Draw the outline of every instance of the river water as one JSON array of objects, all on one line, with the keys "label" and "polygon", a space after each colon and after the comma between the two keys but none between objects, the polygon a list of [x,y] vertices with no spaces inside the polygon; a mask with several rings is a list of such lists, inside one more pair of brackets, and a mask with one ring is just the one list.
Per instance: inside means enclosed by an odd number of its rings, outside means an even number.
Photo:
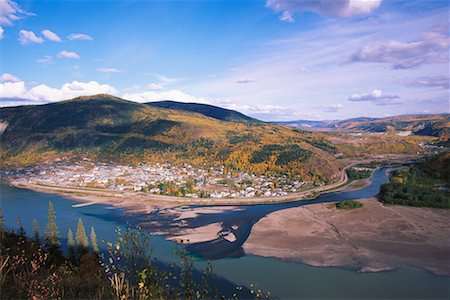
[{"label": "river water", "polygon": [[[257,284],[265,290],[281,298],[336,298],[349,299],[353,298],[422,299],[427,298],[450,299],[450,278],[431,274],[415,268],[405,267],[388,272],[358,274],[350,270],[333,267],[314,267],[282,260],[245,254],[241,247],[250,234],[252,226],[260,219],[271,212],[298,206],[370,197],[377,194],[381,185],[387,180],[385,169],[381,169],[372,174],[372,183],[367,187],[353,192],[334,192],[322,195],[314,200],[310,200],[276,204],[242,206],[237,210],[229,210],[219,214],[202,214],[187,221],[187,226],[195,227],[207,225],[213,222],[222,222],[222,231],[232,231],[237,239],[232,242],[219,238],[212,241],[189,245],[187,249],[196,256],[196,264],[199,269],[205,268],[205,259],[211,259],[215,273],[239,285]],[[17,228],[17,218],[22,223],[28,235],[31,235],[32,220],[36,218],[43,232],[47,219],[48,201],[53,202],[62,243],[64,244],[68,228],[75,231],[78,218],[82,218],[87,231],[92,225],[95,229],[98,240],[112,241],[116,239],[115,229],[128,223],[137,224],[145,220],[157,219],[161,222],[166,221],[169,225],[171,220],[164,220],[161,215],[128,215],[122,210],[106,205],[93,205],[78,207],[72,207],[79,202],[64,197],[15,188],[7,185],[0,185],[0,206],[4,209],[5,226]],[[176,261],[174,251],[176,244],[154,234],[151,240],[155,256],[166,262]]]}]

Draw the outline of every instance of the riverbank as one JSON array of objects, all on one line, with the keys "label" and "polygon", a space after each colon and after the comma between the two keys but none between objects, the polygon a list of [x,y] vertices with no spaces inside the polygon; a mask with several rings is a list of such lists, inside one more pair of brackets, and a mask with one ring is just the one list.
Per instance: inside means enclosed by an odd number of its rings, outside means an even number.
[{"label": "riverbank", "polygon": [[332,191],[340,191],[344,189],[358,188],[362,188],[371,182],[360,182],[359,187],[353,182],[347,187],[348,179],[346,170],[354,165],[363,164],[374,162],[387,161],[399,164],[418,159],[422,155],[385,155],[361,158],[357,160],[352,159],[341,162],[345,165],[341,171],[340,177],[338,181],[331,184],[310,189],[298,192],[293,192],[283,196],[251,197],[223,198],[197,198],[183,197],[160,195],[142,192],[124,191],[114,190],[101,188],[69,187],[39,184],[29,182],[12,178],[4,178],[5,183],[21,188],[28,189],[40,192],[55,194],[77,200],[94,204],[98,203],[114,205],[121,208],[127,208],[137,212],[149,212],[156,206],[197,205],[207,206],[228,205],[245,205],[270,204],[312,199],[316,198],[319,194]]},{"label": "riverbank", "polygon": [[22,181],[12,180],[8,180],[7,183],[19,188],[29,189],[40,192],[56,194],[62,196],[86,202],[108,204],[140,211],[147,211],[155,206],[188,205],[216,206],[219,205],[241,205],[264,204],[288,202],[315,198],[319,193],[337,189],[342,187],[347,183],[348,179],[345,167],[341,173],[341,177],[337,182],[327,185],[299,192],[291,193],[285,196],[279,196],[236,198],[193,198],[158,195],[141,192],[120,191],[95,188],[86,188],[66,187],[29,183],[25,183]]},{"label": "riverbank", "polygon": [[320,204],[293,208],[275,212],[264,217],[253,227],[250,236],[243,246],[246,253],[261,256],[275,257],[285,260],[294,261],[310,265],[327,267],[331,266],[351,268],[359,272],[376,272],[390,270],[406,265],[414,266],[436,274],[450,276],[450,237],[448,233],[448,221],[450,217],[450,210],[384,205],[375,198],[359,200],[364,204],[363,208],[348,210],[337,210],[333,204]]}]

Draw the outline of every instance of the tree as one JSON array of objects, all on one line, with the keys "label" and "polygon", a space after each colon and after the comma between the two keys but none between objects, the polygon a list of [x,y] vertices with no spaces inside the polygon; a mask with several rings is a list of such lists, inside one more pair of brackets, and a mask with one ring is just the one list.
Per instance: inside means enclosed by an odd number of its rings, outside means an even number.
[{"label": "tree", "polygon": [[91,227],[90,238],[91,243],[93,251],[96,253],[100,252],[99,251],[98,245],[97,242],[96,234],[94,230],[94,227]]},{"label": "tree", "polygon": [[70,253],[70,257],[73,258],[75,257],[75,242],[73,236],[72,230],[70,228],[68,231],[67,238],[67,242],[69,249]]},{"label": "tree", "polygon": [[20,218],[19,216],[16,221],[17,224],[19,228],[19,235],[23,237],[27,234],[26,233]]},{"label": "tree", "polygon": [[59,234],[55,220],[56,218],[54,212],[53,203],[49,201],[48,216],[48,222],[45,230],[44,235],[45,244],[47,248],[52,248],[56,247],[59,248],[60,244],[58,237]]},{"label": "tree", "polygon": [[35,241],[38,243],[40,242],[40,230],[39,225],[36,219],[34,219],[33,222],[32,229],[34,236]]},{"label": "tree", "polygon": [[88,240],[83,223],[81,219],[82,218],[79,218],[77,227],[76,236],[76,243],[79,249],[83,251],[85,251],[88,247],[89,243]]},{"label": "tree", "polygon": [[68,236],[67,234],[68,243],[67,241],[69,248],[72,247],[72,249],[75,245],[75,242],[73,236],[72,230],[70,228],[68,231]]},{"label": "tree", "polygon": [[0,208],[0,232],[3,232],[4,230],[4,219],[3,212],[3,208]]}]

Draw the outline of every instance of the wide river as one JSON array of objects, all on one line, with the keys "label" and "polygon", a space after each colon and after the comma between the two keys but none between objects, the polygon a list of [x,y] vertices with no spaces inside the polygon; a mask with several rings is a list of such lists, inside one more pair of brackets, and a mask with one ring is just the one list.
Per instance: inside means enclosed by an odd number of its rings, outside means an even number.
[{"label": "wide river", "polygon": [[[338,298],[347,299],[356,298],[450,299],[450,278],[436,275],[415,268],[404,267],[388,272],[358,274],[351,270],[333,267],[314,267],[282,260],[245,254],[241,247],[248,237],[252,227],[259,219],[272,212],[299,206],[369,197],[376,195],[380,187],[387,179],[384,168],[373,173],[371,184],[367,187],[356,191],[346,192],[334,192],[322,195],[313,201],[299,201],[279,204],[242,206],[237,210],[228,210],[222,213],[210,215],[204,214],[192,219],[187,225],[194,227],[202,226],[215,222],[222,222],[223,231],[232,231],[237,240],[231,242],[219,238],[213,241],[189,245],[188,248],[197,258],[196,266],[202,270],[205,266],[204,258],[211,259],[215,273],[239,285],[256,284],[280,298]],[[94,227],[99,240],[112,241],[116,239],[115,229],[128,223],[137,224],[144,220],[159,218],[159,222],[170,221],[162,219],[160,215],[128,215],[122,210],[106,205],[93,205],[78,207],[72,207],[79,202],[64,197],[21,189],[0,184],[0,206],[4,209],[5,226],[17,228],[18,217],[30,236],[33,218],[37,220],[43,232],[47,219],[48,202],[52,201],[55,208],[57,224],[60,232],[62,243],[65,244],[65,239],[68,229],[75,230],[78,218],[82,218],[86,228]],[[166,262],[176,261],[173,251],[177,245],[160,236],[154,235],[151,240],[155,256]]]}]

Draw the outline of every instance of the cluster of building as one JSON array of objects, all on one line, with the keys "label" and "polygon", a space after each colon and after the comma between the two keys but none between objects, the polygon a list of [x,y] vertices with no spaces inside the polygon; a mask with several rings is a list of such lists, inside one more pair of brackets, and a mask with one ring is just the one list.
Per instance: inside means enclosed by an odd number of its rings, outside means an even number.
[{"label": "cluster of building", "polygon": [[283,196],[291,192],[297,192],[314,186],[313,181],[302,181],[298,178],[294,179],[283,176],[259,176],[242,172],[236,174],[224,173],[224,167],[198,168],[188,164],[172,165],[167,163],[151,165],[144,164],[136,165],[119,165],[112,163],[105,163],[93,162],[86,158],[79,161],[61,161],[50,164],[45,164],[13,171],[2,171],[2,176],[10,177],[19,182],[52,186],[87,188],[98,188],[111,190],[145,192],[149,193],[197,198],[201,197],[222,198],[263,197]]}]

